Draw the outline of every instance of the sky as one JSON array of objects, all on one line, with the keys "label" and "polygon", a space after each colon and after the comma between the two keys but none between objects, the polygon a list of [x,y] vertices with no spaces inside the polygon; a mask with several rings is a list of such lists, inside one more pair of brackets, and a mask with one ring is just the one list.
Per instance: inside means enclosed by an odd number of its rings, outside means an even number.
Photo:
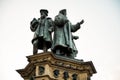
[{"label": "sky", "polygon": [[[54,18],[58,13],[61,9],[67,9],[67,16],[69,20],[70,20],[72,24],[75,24],[83,19],[84,19],[85,23],[81,25],[81,29],[74,33],[75,35],[79,36],[79,39],[75,41],[76,46],[78,50],[78,53],[76,59],[82,59],[86,62],[87,61],[92,61],[97,71],[97,74],[93,74],[93,75],[90,80],[120,80],[120,28],[120,0],[0,0],[0,37],[1,35],[0,42],[0,76],[1,80],[23,80],[22,78],[15,70],[24,68],[28,64],[26,56],[32,55],[32,46],[33,48],[31,41],[33,37],[34,33],[30,31],[30,21],[34,18],[38,18],[40,17],[39,10],[42,9],[47,9],[49,12],[48,16],[52,18],[54,21]],[[41,52],[40,49],[39,52]]]}]

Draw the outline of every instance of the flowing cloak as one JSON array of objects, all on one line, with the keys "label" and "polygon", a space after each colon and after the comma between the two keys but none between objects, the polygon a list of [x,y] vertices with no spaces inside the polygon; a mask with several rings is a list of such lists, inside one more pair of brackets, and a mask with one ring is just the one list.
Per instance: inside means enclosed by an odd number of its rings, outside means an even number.
[{"label": "flowing cloak", "polygon": [[65,52],[73,57],[75,57],[78,51],[77,50],[73,40],[72,33],[72,32],[76,32],[80,27],[80,26],[76,24],[77,25],[72,25],[69,21],[62,26],[55,26],[54,29],[54,37],[52,45],[52,48],[51,48],[54,53],[56,51],[54,50],[61,49],[65,51],[63,52]]},{"label": "flowing cloak", "polygon": [[51,47],[52,43],[52,40],[51,31],[49,31],[49,29],[52,25],[52,21],[51,18],[46,18],[41,20],[40,17],[37,21],[35,18],[31,21],[31,26],[30,27],[31,31],[35,32],[34,35],[33,39],[32,40],[33,45],[34,43],[34,42],[38,40],[38,49],[43,49],[43,43],[44,41],[47,45],[46,44],[47,48],[47,49]]}]

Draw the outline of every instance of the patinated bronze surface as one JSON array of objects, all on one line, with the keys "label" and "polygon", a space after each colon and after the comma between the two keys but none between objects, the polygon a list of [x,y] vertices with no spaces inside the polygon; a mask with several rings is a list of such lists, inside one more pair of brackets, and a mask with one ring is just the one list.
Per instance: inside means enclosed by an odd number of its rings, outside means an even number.
[{"label": "patinated bronze surface", "polygon": [[[31,22],[31,23],[30,29],[34,32],[35,32],[33,40],[32,38],[33,48],[33,54],[37,54],[38,49],[40,49],[44,51],[45,52],[47,52],[47,49],[51,48],[52,52],[57,55],[66,57],[70,58],[74,58],[78,52],[78,51],[75,45],[74,40],[78,39],[80,37],[72,35],[72,32],[76,32],[79,28],[80,29],[82,23],[83,25],[84,21],[85,20],[83,20],[79,22],[74,25],[72,25],[72,24],[68,19],[66,15],[67,15],[67,13],[66,9],[64,9],[60,10],[58,15],[56,15],[54,21],[52,21],[52,19],[47,17],[48,15],[48,11],[45,9],[41,9],[40,11],[41,17],[37,19],[35,17]],[[52,41],[51,32],[54,32],[53,36],[53,40]]]},{"label": "patinated bronze surface", "polygon": [[39,49],[44,50],[42,51],[47,52],[47,49],[51,48],[52,42],[51,32],[49,28],[52,26],[52,19],[47,17],[48,15],[48,11],[44,9],[41,9],[40,11],[41,17],[37,19],[35,17],[31,22],[31,26],[30,27],[31,31],[35,32],[34,37],[32,40],[33,46],[33,54],[37,54],[38,50]]},{"label": "patinated bronze surface", "polygon": [[54,34],[53,39],[52,48],[51,48],[54,53],[58,55],[65,56],[70,58],[74,58],[78,52],[74,43],[74,39],[78,39],[78,36],[74,36],[73,37],[72,32],[76,32],[79,28],[80,30],[80,25],[83,24],[84,20],[81,20],[83,21],[76,23],[78,24],[72,25],[70,21],[68,20],[66,15],[67,15],[66,9],[62,9],[64,10],[61,10],[57,16],[55,16],[54,25]]}]

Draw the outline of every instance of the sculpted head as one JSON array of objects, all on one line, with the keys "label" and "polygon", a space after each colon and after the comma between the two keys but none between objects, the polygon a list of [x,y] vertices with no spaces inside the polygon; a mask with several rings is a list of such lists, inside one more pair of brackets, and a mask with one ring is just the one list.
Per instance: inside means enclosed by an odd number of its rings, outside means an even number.
[{"label": "sculpted head", "polygon": [[44,17],[48,16],[48,10],[44,9],[42,9],[40,10],[41,18],[46,18]]},{"label": "sculpted head", "polygon": [[62,14],[65,16],[67,15],[67,13],[66,9],[63,9],[58,12]]}]

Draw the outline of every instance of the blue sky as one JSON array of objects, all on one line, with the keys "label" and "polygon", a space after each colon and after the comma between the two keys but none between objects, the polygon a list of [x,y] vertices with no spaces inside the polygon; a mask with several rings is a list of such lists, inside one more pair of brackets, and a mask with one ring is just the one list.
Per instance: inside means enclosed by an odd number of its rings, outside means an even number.
[{"label": "blue sky", "polygon": [[120,1],[118,0],[0,0],[0,37],[1,35],[0,42],[0,61],[1,65],[0,70],[1,79],[4,80],[10,80],[8,79],[15,80],[23,80],[21,77],[15,70],[24,68],[28,63],[26,57],[24,56],[32,55],[32,47],[31,40],[33,37],[34,32],[31,32],[30,27],[30,22],[35,16],[35,18],[39,18],[39,10],[42,9],[48,9],[49,11],[49,16],[53,19],[58,14],[59,10],[63,9],[67,9],[67,15],[69,20],[74,24],[84,19],[85,23],[82,25],[80,30],[75,33],[74,34],[79,36],[79,40],[75,41],[77,48],[79,52],[76,58],[78,59],[82,59],[85,61],[92,61],[98,73],[92,76],[92,80],[120,80],[120,62],[119,64],[120,58]]}]

